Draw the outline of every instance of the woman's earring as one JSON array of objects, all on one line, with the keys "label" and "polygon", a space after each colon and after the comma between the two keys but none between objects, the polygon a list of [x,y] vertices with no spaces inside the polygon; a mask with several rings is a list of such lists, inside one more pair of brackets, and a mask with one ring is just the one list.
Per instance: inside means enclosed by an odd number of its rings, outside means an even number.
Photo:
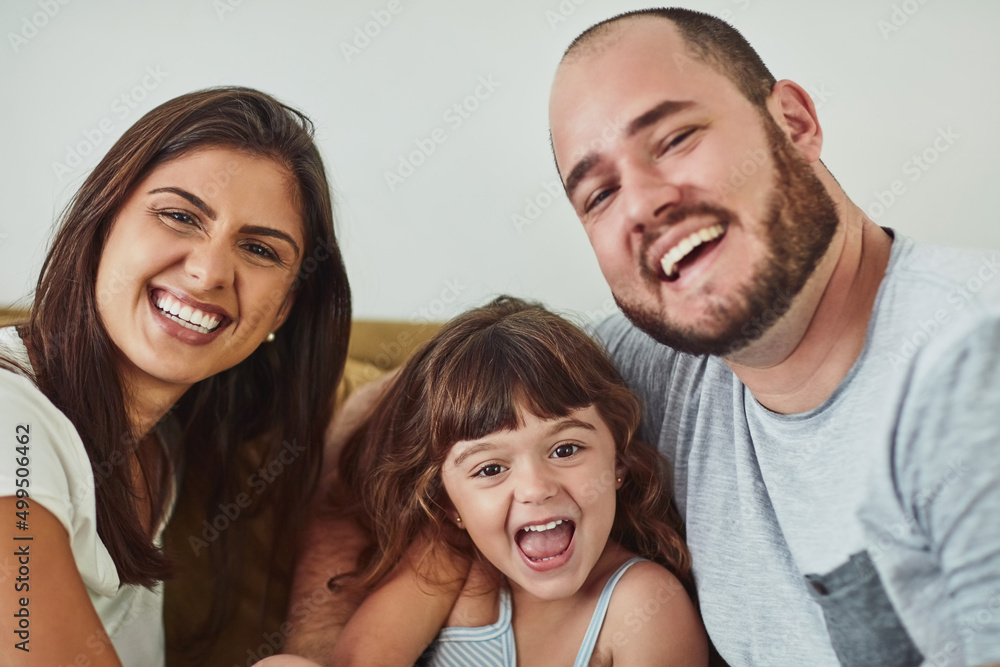
[{"label": "woman's earring", "polygon": [[273,342],[275,339],[275,334],[274,332],[270,332],[266,337],[266,342]]},{"label": "woman's earring", "polygon": [[462,521],[461,517],[457,515],[456,516],[456,521],[457,523],[461,523]]}]

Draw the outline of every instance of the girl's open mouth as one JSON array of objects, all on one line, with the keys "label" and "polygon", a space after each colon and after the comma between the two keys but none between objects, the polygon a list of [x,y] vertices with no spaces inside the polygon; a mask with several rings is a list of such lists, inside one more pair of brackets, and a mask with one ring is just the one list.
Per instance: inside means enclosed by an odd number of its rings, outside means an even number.
[{"label": "girl's open mouth", "polygon": [[515,538],[519,548],[525,557],[533,563],[543,563],[554,559],[564,554],[571,544],[575,531],[575,523],[567,519],[559,519],[543,524],[537,524],[526,526],[518,531]]}]

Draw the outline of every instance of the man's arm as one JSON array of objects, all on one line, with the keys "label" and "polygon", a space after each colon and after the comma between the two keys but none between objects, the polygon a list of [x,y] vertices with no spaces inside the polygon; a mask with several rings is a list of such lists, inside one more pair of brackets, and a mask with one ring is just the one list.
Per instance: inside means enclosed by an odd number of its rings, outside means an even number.
[{"label": "man's arm", "polygon": [[896,470],[902,499],[940,564],[948,593],[950,614],[958,629],[968,665],[1000,664],[1000,321],[994,319],[936,349],[941,353],[934,363],[917,369],[913,402],[908,406],[900,423]]}]

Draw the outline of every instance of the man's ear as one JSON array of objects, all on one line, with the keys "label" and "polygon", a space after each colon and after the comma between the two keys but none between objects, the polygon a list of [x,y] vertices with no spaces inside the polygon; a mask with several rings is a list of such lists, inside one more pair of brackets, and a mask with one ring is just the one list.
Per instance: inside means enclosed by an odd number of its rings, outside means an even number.
[{"label": "man's ear", "polygon": [[799,85],[787,79],[776,82],[767,101],[768,109],[777,124],[784,132],[794,146],[798,148],[806,162],[811,163],[819,160],[822,144],[822,132],[814,104],[808,93]]}]

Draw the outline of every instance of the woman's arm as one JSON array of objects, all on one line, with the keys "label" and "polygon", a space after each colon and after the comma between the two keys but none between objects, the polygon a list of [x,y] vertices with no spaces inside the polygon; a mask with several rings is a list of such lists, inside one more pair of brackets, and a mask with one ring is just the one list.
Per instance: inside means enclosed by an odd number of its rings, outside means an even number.
[{"label": "woman's arm", "polygon": [[[28,665],[90,665],[94,667],[113,667],[121,664],[92,603],[75,563],[66,529],[54,515],[37,503],[30,504],[27,532],[16,528],[17,497],[2,497],[0,501],[0,538],[4,545],[3,565],[0,569],[0,614],[3,638],[0,644],[0,664],[13,666]],[[31,540],[16,539],[29,536]]]}]

